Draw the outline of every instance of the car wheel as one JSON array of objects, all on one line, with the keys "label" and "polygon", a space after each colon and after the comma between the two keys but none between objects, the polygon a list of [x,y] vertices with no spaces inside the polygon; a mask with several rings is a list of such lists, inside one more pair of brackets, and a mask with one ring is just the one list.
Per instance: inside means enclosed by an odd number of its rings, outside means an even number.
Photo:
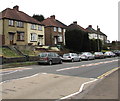
[{"label": "car wheel", "polygon": [[42,63],[38,62],[38,66],[39,65]]},{"label": "car wheel", "polygon": [[61,59],[59,63],[62,64],[63,63]]},{"label": "car wheel", "polygon": [[81,59],[79,59],[79,62],[81,62]]},{"label": "car wheel", "polygon": [[89,62],[89,57],[87,59]]},{"label": "car wheel", "polygon": [[74,59],[72,59],[71,62],[74,62]]},{"label": "car wheel", "polygon": [[50,65],[52,65],[52,61],[50,59],[49,64]]}]

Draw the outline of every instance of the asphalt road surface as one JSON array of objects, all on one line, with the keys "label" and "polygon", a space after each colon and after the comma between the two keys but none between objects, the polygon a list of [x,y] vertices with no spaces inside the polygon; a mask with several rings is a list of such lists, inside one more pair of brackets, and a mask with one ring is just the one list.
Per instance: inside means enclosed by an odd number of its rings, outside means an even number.
[{"label": "asphalt road surface", "polygon": [[1,91],[3,96],[1,97],[4,99],[66,99],[70,97],[70,96],[74,96],[77,93],[79,93],[83,91],[83,90],[87,90],[88,86],[93,85],[93,83],[95,83],[104,76],[100,76],[107,72],[111,70],[114,70],[117,66],[118,68],[118,58],[116,57],[114,58],[98,59],[94,60],[78,62],[70,63],[72,62],[65,62],[62,64],[56,64],[51,66],[49,65],[35,65],[16,68],[10,69],[6,69],[0,72],[1,77],[2,75],[2,80],[0,84],[1,86],[2,84],[2,91]]}]

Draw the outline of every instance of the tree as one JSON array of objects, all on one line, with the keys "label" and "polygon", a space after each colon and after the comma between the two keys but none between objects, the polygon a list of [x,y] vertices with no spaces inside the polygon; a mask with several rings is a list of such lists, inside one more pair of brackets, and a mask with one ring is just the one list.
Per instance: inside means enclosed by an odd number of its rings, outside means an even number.
[{"label": "tree", "polygon": [[83,43],[82,49],[84,51],[82,52],[86,52],[90,51],[90,40],[87,32],[84,32]]},{"label": "tree", "polygon": [[80,30],[69,30],[71,31],[66,31],[65,36],[66,40],[65,38],[66,42],[66,47],[74,51],[79,52],[88,51],[90,49],[89,44],[89,42],[88,33],[86,33]]},{"label": "tree", "polygon": [[35,15],[35,13],[32,17],[41,22],[42,21],[45,19],[43,15]]}]

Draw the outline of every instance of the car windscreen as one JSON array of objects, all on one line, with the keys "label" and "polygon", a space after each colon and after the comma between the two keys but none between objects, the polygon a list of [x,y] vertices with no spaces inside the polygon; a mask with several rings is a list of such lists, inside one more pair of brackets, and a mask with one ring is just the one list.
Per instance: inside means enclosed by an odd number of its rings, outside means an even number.
[{"label": "car windscreen", "polygon": [[38,56],[43,57],[47,57],[49,55],[46,53],[42,53]]},{"label": "car windscreen", "polygon": [[62,56],[69,56],[69,54],[65,54]]}]

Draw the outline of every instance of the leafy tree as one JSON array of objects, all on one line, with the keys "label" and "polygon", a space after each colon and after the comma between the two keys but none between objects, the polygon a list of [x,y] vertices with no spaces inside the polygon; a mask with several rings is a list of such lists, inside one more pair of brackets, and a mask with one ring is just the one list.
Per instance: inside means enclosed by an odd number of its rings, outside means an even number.
[{"label": "leafy tree", "polygon": [[65,35],[66,41],[66,47],[74,51],[81,52],[85,51],[87,48],[87,47],[83,46],[88,44],[84,43],[85,40],[87,42],[89,39],[85,37],[89,37],[87,36],[89,35],[84,32],[79,30],[68,30],[70,31],[66,31]]},{"label": "leafy tree", "polygon": [[42,21],[45,19],[43,15],[35,15],[35,13],[32,17],[41,22]]},{"label": "leafy tree", "polygon": [[88,34],[89,33],[84,32],[83,43],[83,44],[82,48],[83,52],[87,52],[90,51],[90,40]]}]

